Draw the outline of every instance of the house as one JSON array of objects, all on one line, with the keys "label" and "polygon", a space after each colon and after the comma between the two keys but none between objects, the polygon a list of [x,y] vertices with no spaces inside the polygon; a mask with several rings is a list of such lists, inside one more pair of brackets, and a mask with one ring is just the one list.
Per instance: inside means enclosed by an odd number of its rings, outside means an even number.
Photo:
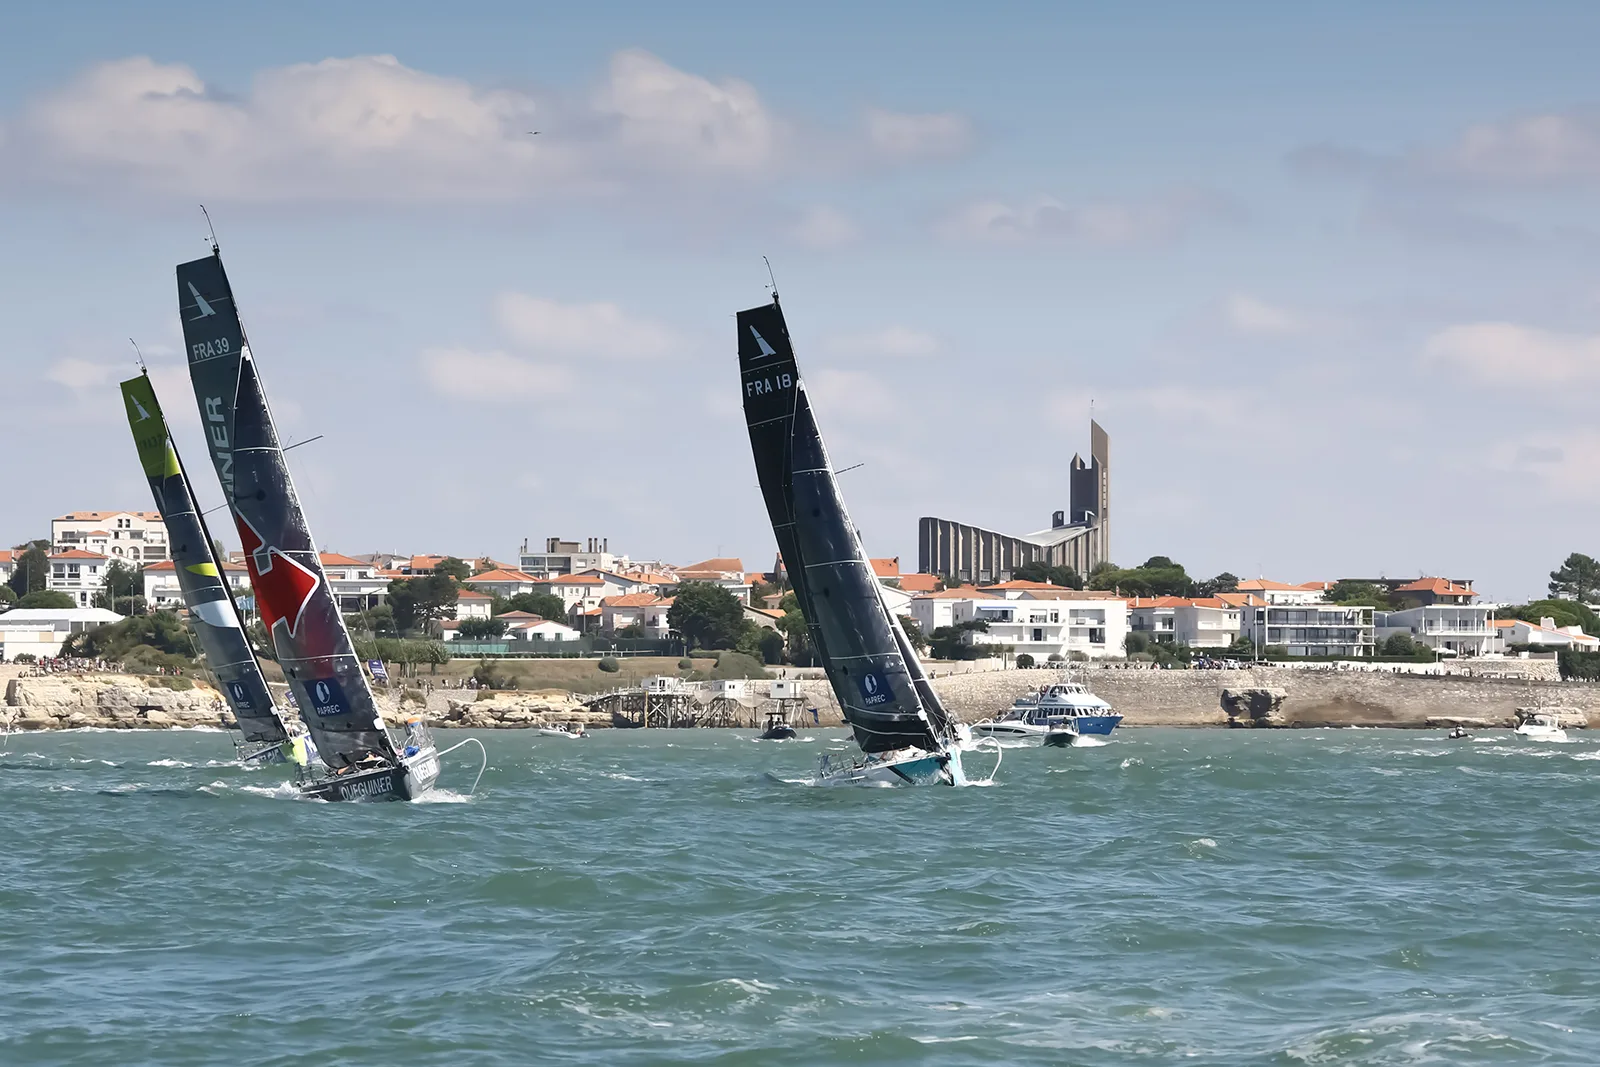
[{"label": "house", "polygon": [[952,613],[956,626],[967,621],[986,621],[988,630],[972,630],[963,639],[974,646],[1009,645],[1015,654],[1026,654],[1042,665],[1053,655],[1062,659],[1119,657],[1124,655],[1129,616],[1128,601],[1116,597],[1082,596],[1042,599],[973,598],[953,601]]},{"label": "house", "polygon": [[601,569],[596,568],[582,571],[576,573],[600,578],[604,584],[602,596],[607,597],[621,596],[644,592],[659,594],[661,581],[671,582],[670,578],[658,578],[651,580],[652,576],[643,572],[625,573],[617,570]]},{"label": "house", "polygon": [[930,634],[935,630],[955,624],[955,607],[958,602],[975,599],[1003,599],[996,595],[980,591],[972,586],[961,586],[937,592],[914,597],[908,606],[906,613],[916,621],[920,629],[926,634]]},{"label": "house", "polygon": [[336,553],[319,553],[319,557],[329,588],[341,612],[350,613],[367,610],[384,602],[387,597],[389,579],[381,575],[375,563]]},{"label": "house", "polygon": [[[143,595],[149,608],[153,610],[183,607],[184,603],[175,562],[169,560],[148,565],[143,570]],[[251,590],[247,569],[242,565],[229,562],[222,565],[223,576],[234,593],[241,596],[250,596]]]},{"label": "house", "polygon": [[136,568],[145,564],[170,559],[166,528],[159,512],[133,511],[76,511],[51,519],[51,544],[53,553],[82,550],[120,560]]},{"label": "house", "polygon": [[505,598],[535,591],[535,577],[519,570],[494,570],[471,576],[466,580],[465,585],[478,591]]},{"label": "house", "polygon": [[751,583],[746,579],[742,560],[735,557],[719,557],[701,561],[687,566],[676,568],[677,583],[692,581],[709,582],[731,591],[744,605],[750,602]]},{"label": "house", "polygon": [[1375,647],[1374,610],[1369,607],[1337,605],[1297,600],[1274,604],[1270,598],[1280,590],[1261,589],[1250,605],[1240,609],[1240,635],[1261,647],[1282,646],[1290,656],[1367,657],[1373,655]]},{"label": "house", "polygon": [[1552,650],[1569,647],[1581,651],[1600,651],[1600,638],[1585,634],[1580,626],[1557,627],[1553,618],[1543,616],[1536,624],[1521,620],[1502,620],[1501,630],[1505,646],[1538,646]]},{"label": "house", "polygon": [[457,601],[456,620],[475,619],[488,619],[492,617],[492,595],[468,588],[459,591]]},{"label": "house", "polygon": [[673,600],[646,591],[601,599],[599,607],[601,613],[599,625],[601,632],[613,635],[634,625],[640,626],[648,637],[665,638],[671,629],[668,617]]},{"label": "house", "polygon": [[936,592],[942,582],[939,576],[931,574],[915,573],[898,575],[898,586],[903,590],[914,595]]},{"label": "house", "polygon": [[73,634],[122,621],[126,617],[103,608],[78,607],[70,609],[52,608],[16,609],[0,614],[0,661],[15,661],[18,655],[30,654],[37,659],[49,658],[58,655],[64,642]]},{"label": "house", "polygon": [[1240,631],[1240,606],[1218,598],[1184,598],[1167,596],[1148,598],[1135,598],[1129,601],[1130,632],[1145,633],[1157,640],[1199,648],[1225,648],[1238,638]]},{"label": "house", "polygon": [[786,613],[779,610],[751,606],[747,604],[743,606],[744,618],[763,628],[777,629],[779,620],[783,618]]},{"label": "house", "polygon": [[560,643],[576,641],[582,636],[579,630],[564,623],[536,617],[529,619],[519,619],[509,623],[505,635],[507,639],[544,643]]},{"label": "house", "polygon": [[[1462,656],[1476,656],[1503,651],[1502,634],[1493,617],[1495,606],[1459,602],[1441,599],[1429,604],[1421,604],[1400,611],[1378,612],[1375,618],[1376,638],[1379,643],[1396,634],[1405,634],[1415,641],[1439,652]],[[1432,589],[1415,591],[1425,596],[1433,596]]]},{"label": "house", "polygon": [[0,549],[0,583],[7,583],[15,572],[17,558],[23,553],[7,549]]},{"label": "house", "polygon": [[1461,583],[1443,578],[1425,577],[1397,586],[1392,593],[1393,598],[1403,609],[1435,605],[1467,605],[1477,598],[1469,582]]},{"label": "house", "polygon": [[1236,589],[1238,593],[1254,594],[1262,599],[1268,606],[1285,605],[1302,605],[1322,602],[1329,587],[1325,582],[1315,581],[1294,585],[1263,579],[1251,579],[1238,582]]},{"label": "house", "polygon": [[599,608],[601,599],[606,595],[606,580],[593,574],[585,573],[533,579],[531,591],[548,593],[561,599],[568,610],[569,616],[575,612],[580,614]]},{"label": "house", "polygon": [[89,607],[104,589],[106,572],[113,559],[105,555],[80,549],[69,549],[50,553],[46,589],[63,592],[73,597],[80,607]]},{"label": "house", "polygon": [[616,568],[618,558],[609,553],[608,538],[589,538],[584,542],[564,541],[559,538],[547,538],[543,553],[529,553],[525,547],[519,556],[518,569],[541,579],[583,572],[589,570],[611,570]]}]

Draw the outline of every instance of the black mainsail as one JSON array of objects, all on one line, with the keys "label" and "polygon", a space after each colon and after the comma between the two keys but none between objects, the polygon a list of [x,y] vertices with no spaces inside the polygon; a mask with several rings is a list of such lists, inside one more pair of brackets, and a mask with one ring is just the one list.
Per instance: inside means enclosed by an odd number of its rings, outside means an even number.
[{"label": "black mainsail", "polygon": [[189,367],[211,457],[241,538],[258,610],[322,760],[332,770],[342,770],[374,757],[384,765],[399,765],[399,757],[384,726],[322,566],[290,475],[217,248],[210,256],[177,266],[179,302]]},{"label": "black mainsail", "polygon": [[206,525],[196,506],[188,478],[169,435],[169,431],[149,378],[143,374],[120,384],[139,457],[167,531],[170,554],[193,630],[211,673],[215,677],[247,743],[286,742],[289,735],[243,629]]},{"label": "black mainsail", "polygon": [[954,731],[949,717],[929,683],[900,624],[885,607],[876,578],[845,507],[800,374],[776,292],[772,303],[737,314],[738,346],[744,409],[759,481],[785,568],[841,709],[863,752],[880,753],[906,748],[937,752],[951,744]]}]

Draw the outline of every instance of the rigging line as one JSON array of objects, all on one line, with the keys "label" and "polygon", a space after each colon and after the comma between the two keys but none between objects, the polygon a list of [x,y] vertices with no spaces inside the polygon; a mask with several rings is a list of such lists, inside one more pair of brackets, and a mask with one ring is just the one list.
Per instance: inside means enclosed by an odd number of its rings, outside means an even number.
[{"label": "rigging line", "polygon": [[861,462],[834,472],[836,476],[862,467],[865,465],[865,461]]},{"label": "rigging line", "polygon": [[147,367],[137,344],[130,336],[130,343],[133,347],[136,354],[136,361],[142,372],[148,374]]},{"label": "rigging line", "polygon": [[210,245],[214,254],[219,251],[219,246],[214,231],[214,227],[210,219],[208,211],[202,203],[200,208],[207,223],[208,228]]}]

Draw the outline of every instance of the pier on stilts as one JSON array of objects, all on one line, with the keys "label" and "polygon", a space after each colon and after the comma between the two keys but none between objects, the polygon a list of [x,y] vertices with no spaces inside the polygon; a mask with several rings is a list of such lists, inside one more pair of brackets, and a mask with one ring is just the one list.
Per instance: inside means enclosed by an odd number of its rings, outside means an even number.
[{"label": "pier on stilts", "polygon": [[798,681],[769,681],[732,679],[692,682],[674,676],[648,677],[639,686],[616,689],[582,699],[588,710],[608,713],[616,728],[755,728],[772,711],[784,712],[788,721],[797,725],[805,700]]}]

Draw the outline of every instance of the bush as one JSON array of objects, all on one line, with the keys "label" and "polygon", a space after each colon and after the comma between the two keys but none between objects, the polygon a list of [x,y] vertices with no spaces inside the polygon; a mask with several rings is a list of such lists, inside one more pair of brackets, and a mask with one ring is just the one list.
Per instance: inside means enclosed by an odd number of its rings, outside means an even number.
[{"label": "bush", "polygon": [[763,663],[770,664],[782,664],[786,641],[784,635],[775,629],[763,629],[759,641],[759,647]]},{"label": "bush", "polygon": [[715,667],[710,671],[708,677],[712,679],[770,679],[772,676],[759,661],[743,653],[730,651],[725,651],[718,655]]},{"label": "bush", "polygon": [[1059,653],[1051,653],[1047,658],[1046,662],[1053,665],[1058,664],[1064,661],[1064,657]]},{"label": "bush", "polygon": [[33,664],[37,663],[37,657],[31,653],[22,653],[13,658],[13,662],[17,664]]},{"label": "bush", "polygon": [[620,665],[618,661],[615,657],[607,656],[600,659],[597,664],[598,669],[603,672],[610,673],[616,673],[620,671]]},{"label": "bush", "polygon": [[1022,669],[1031,669],[1034,665],[1034,658],[1029,654],[1019,654],[1015,661],[1017,668]]},{"label": "bush", "polygon": [[121,661],[123,668],[130,673],[149,675],[159,675],[163,671],[171,673],[180,670],[193,670],[194,664],[186,657],[141,644],[131,649],[122,656]]},{"label": "bush", "polygon": [[144,679],[150,685],[175,691],[186,691],[194,688],[194,683],[189,677],[169,675],[159,675],[151,677]]},{"label": "bush", "polygon": [[692,659],[688,657],[682,657],[677,664],[677,668],[681,670],[692,670],[694,667],[694,663]]},{"label": "bush", "polygon": [[17,603],[17,607],[25,609],[36,608],[67,609],[78,607],[77,602],[67,593],[55,590],[37,590],[24,595]]},{"label": "bush", "polygon": [[480,689],[500,690],[517,689],[517,679],[506,671],[500,663],[482,659],[475,669],[472,678]]}]

